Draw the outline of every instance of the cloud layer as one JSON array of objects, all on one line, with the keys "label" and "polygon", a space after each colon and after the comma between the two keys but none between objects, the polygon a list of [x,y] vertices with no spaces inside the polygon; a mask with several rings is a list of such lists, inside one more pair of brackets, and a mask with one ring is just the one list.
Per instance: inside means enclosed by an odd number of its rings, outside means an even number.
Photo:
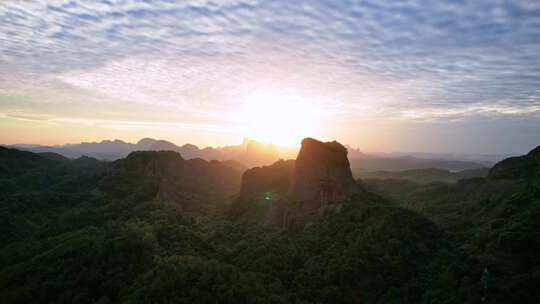
[{"label": "cloud layer", "polygon": [[[146,120],[164,120],[175,123],[231,126],[231,114],[254,94],[295,94],[323,105],[332,119],[343,121],[388,120],[449,122],[459,120],[521,120],[531,125],[540,115],[540,5],[533,1],[387,1],[268,1],[250,0],[132,1],[8,1],[0,2],[0,111],[55,116],[101,115],[99,111],[119,113],[116,109],[126,109],[152,107],[168,114],[147,113]],[[111,119],[134,120],[122,114],[111,114]],[[60,107],[72,113],[58,113]],[[92,120],[99,117],[78,117]]]}]

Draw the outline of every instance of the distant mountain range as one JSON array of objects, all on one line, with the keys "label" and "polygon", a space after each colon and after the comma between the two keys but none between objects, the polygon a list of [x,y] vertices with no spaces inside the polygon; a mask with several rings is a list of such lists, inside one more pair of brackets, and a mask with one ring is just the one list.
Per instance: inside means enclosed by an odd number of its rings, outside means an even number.
[{"label": "distant mountain range", "polygon": [[416,152],[374,152],[369,155],[375,155],[379,157],[394,158],[407,157],[411,157],[421,159],[439,159],[452,160],[467,161],[479,163],[489,167],[502,160],[511,157],[516,156],[516,154],[506,153],[495,153],[491,154],[481,153],[438,153]]},{"label": "distant mountain range", "polygon": [[294,157],[295,151],[291,153],[287,154],[288,150],[280,149],[274,145],[261,143],[247,138],[239,145],[200,148],[190,143],[180,146],[168,141],[149,138],[144,138],[135,143],[131,143],[120,140],[106,140],[99,142],[85,142],[78,144],[70,144],[53,146],[31,145],[11,145],[10,147],[37,153],[51,152],[56,153],[69,158],[77,158],[83,156],[87,156],[110,161],[126,157],[130,153],[136,151],[160,151],[165,150],[178,152],[186,159],[201,158],[207,160],[236,160],[249,167],[271,164],[280,158],[287,158]]},{"label": "distant mountain range", "polygon": [[488,163],[483,163],[463,160],[432,158],[419,158],[410,156],[394,157],[385,157],[367,155],[357,158],[350,158],[351,167],[353,172],[356,176],[364,175],[365,172],[374,171],[398,171],[419,169],[434,168],[446,170],[454,172],[458,171],[482,168],[491,167],[492,164]]},{"label": "distant mountain range", "polygon": [[[9,147],[37,153],[56,153],[68,158],[78,158],[82,156],[92,157],[102,160],[111,161],[126,157],[130,153],[136,151],[159,151],[163,150],[179,152],[186,159],[201,158],[207,160],[227,160],[236,161],[247,167],[269,165],[280,159],[294,159],[299,151],[295,148],[285,148],[259,142],[246,137],[240,145],[201,148],[189,143],[179,146],[169,141],[150,138],[144,138],[135,143],[131,143],[116,139],[97,142],[84,142],[77,144],[72,144],[49,146],[25,144],[10,145]],[[460,159],[459,155],[441,154],[413,154],[409,155],[397,154],[366,154],[347,145],[348,155],[353,173],[358,176],[368,171],[393,171],[435,168],[453,171],[491,167],[495,162],[488,158],[477,157],[475,161],[466,156]],[[492,156],[493,160],[499,156]]]},{"label": "distant mountain range", "polygon": [[455,183],[462,179],[470,178],[485,177],[489,174],[490,168],[483,168],[469,169],[453,172],[447,170],[434,168],[427,168],[425,169],[419,169],[396,171],[377,171],[361,172],[358,177],[365,179],[392,179],[409,180],[417,183],[424,184],[435,182],[440,182]]}]

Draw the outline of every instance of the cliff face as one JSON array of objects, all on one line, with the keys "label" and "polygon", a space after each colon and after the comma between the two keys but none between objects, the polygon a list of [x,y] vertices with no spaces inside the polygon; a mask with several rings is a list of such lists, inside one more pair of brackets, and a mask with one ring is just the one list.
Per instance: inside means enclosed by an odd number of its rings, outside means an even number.
[{"label": "cliff face", "polygon": [[300,204],[302,210],[308,210],[315,209],[323,205],[333,204],[346,202],[356,190],[357,186],[352,175],[349,162],[347,156],[347,149],[336,141],[324,143],[311,138],[307,138],[302,141],[302,145],[296,160],[295,171],[290,196],[291,200]]},{"label": "cliff face", "polygon": [[302,226],[314,220],[326,210],[339,210],[344,203],[348,202],[359,189],[352,175],[347,155],[347,149],[336,141],[324,143],[311,138],[307,138],[302,141],[302,145],[296,160],[279,161],[270,166],[251,169],[245,172],[242,178],[241,199],[245,202],[254,202],[268,194],[269,209],[267,214],[266,221],[287,228],[293,226]]}]

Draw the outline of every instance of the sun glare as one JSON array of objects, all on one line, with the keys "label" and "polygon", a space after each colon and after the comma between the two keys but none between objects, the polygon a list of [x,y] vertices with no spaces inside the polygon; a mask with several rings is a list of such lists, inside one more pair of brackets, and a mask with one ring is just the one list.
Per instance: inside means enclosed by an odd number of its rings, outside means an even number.
[{"label": "sun glare", "polygon": [[317,136],[321,127],[324,112],[320,103],[315,100],[310,100],[301,96],[281,94],[258,94],[247,97],[244,102],[238,118],[240,126],[240,131],[245,136],[268,143],[284,146],[294,147],[299,145],[301,139],[307,136]]}]

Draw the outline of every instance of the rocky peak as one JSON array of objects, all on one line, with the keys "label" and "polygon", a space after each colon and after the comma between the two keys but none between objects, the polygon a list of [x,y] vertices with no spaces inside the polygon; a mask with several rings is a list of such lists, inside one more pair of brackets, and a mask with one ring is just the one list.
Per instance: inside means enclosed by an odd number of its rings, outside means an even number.
[{"label": "rocky peak", "polygon": [[301,203],[302,209],[307,210],[316,208],[322,204],[342,203],[347,201],[356,190],[357,186],[352,175],[349,162],[347,156],[347,149],[342,145],[336,141],[328,142],[322,142],[311,138],[307,138],[302,141],[302,145],[296,160],[293,182],[290,194],[292,200]]},{"label": "rocky peak", "polygon": [[143,150],[148,150],[151,146],[155,144],[157,140],[150,138],[143,138],[136,143],[137,148]]},{"label": "rocky peak", "polygon": [[359,187],[353,178],[347,155],[347,149],[338,142],[321,142],[311,138],[307,138],[302,141],[302,145],[296,160],[279,161],[270,166],[253,168],[245,172],[242,178],[241,201],[246,202],[254,202],[269,193],[274,195],[269,199],[270,207],[266,219],[273,224],[280,225],[286,228],[293,226],[302,226],[314,220],[326,210],[340,210],[342,205],[350,200],[353,195],[358,192]]}]

